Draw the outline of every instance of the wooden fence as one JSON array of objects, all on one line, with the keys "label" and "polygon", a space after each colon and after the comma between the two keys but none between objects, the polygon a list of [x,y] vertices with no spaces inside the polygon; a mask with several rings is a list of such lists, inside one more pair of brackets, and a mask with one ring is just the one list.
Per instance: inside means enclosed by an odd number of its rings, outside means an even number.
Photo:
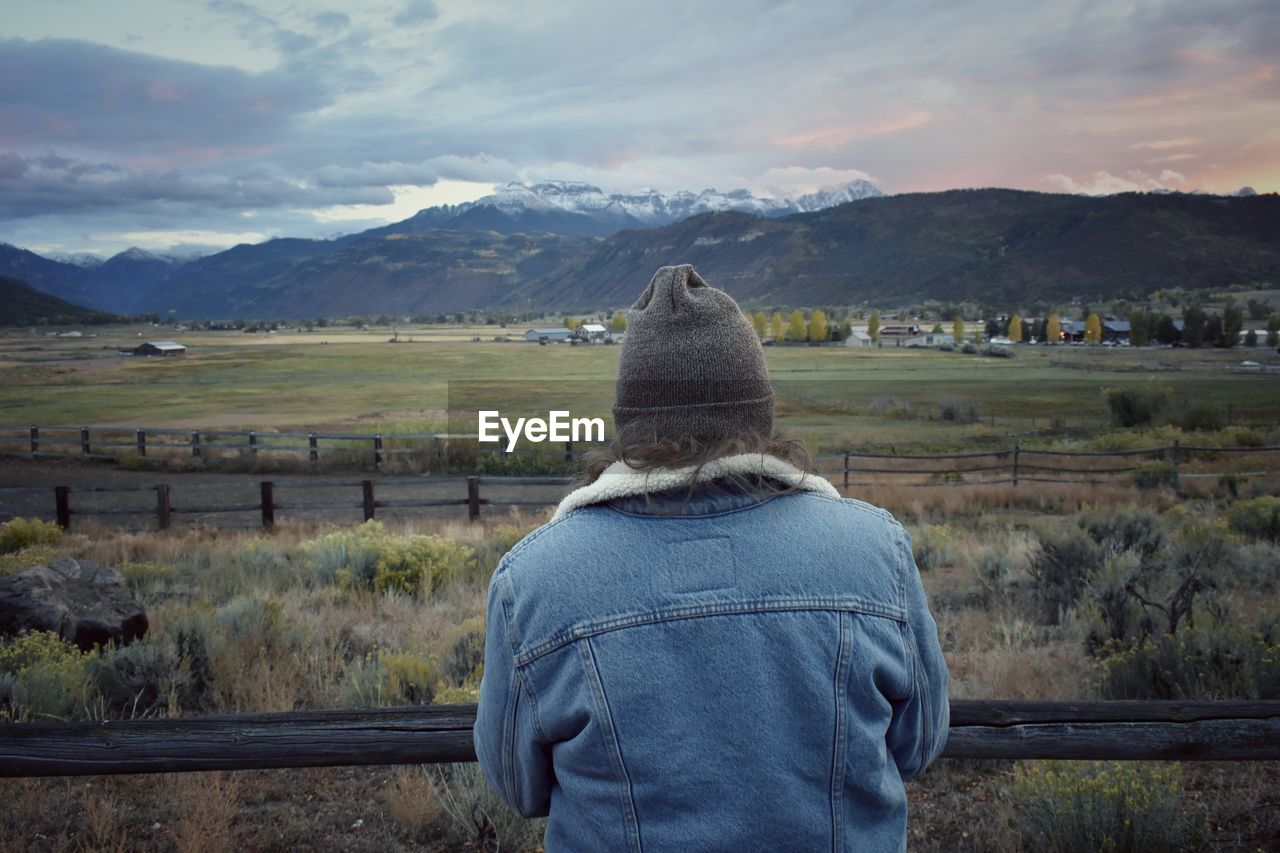
[{"label": "wooden fence", "polygon": [[[151,427],[142,428],[43,426],[21,426],[0,424],[0,454],[33,458],[75,458],[104,461],[119,461],[125,454],[145,458],[181,456],[199,460],[242,459],[252,463],[260,460],[288,458],[313,464],[323,461],[377,468],[393,457],[411,455],[425,466],[441,467],[461,441],[470,451],[477,447],[475,434],[424,433],[368,434],[190,429]],[[497,457],[534,454],[570,462],[583,451],[583,442],[550,442],[532,450],[527,447],[508,453],[503,440],[494,444],[491,453]]]},{"label": "wooden fence", "polygon": [[[372,709],[70,723],[0,725],[0,777],[54,776],[458,762],[475,761],[472,739],[475,705],[442,705]],[[1181,702],[1155,701],[1064,702],[998,701],[952,701],[950,736],[942,757],[956,759],[1248,760],[1280,760],[1280,701]]]},{"label": "wooden fence", "polygon": [[[170,530],[176,516],[198,517],[205,524],[227,515],[254,514],[265,530],[274,527],[278,512],[312,516],[339,511],[357,512],[365,521],[378,518],[378,511],[466,506],[469,520],[479,520],[482,507],[545,507],[555,505],[573,479],[566,477],[489,477],[471,476],[406,478],[381,483],[374,480],[347,481],[294,479],[279,484],[270,480],[254,483],[252,499],[218,503],[202,497],[214,492],[245,491],[244,487],[231,484],[159,484],[152,486],[24,486],[0,488],[0,516],[24,514],[17,506],[19,498],[52,498],[53,519],[65,529],[70,527],[74,518],[125,516],[138,521],[151,515],[158,530]],[[458,498],[379,498],[380,491],[407,486],[457,487]],[[556,496],[530,499],[503,497],[482,498],[481,486],[501,487],[505,494],[512,487],[558,487]],[[280,491],[350,492],[350,499],[308,500],[280,500]],[[36,508],[36,515],[47,515],[47,508]],[[154,504],[146,506],[150,499],[147,493],[154,493]],[[79,502],[94,498],[97,505]]]}]

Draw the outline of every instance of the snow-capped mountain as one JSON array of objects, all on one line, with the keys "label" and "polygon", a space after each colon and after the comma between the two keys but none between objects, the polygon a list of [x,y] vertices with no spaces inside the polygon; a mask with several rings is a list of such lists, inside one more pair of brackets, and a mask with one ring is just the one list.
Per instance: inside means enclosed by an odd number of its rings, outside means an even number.
[{"label": "snow-capped mountain", "polygon": [[629,228],[659,227],[707,212],[736,211],[769,217],[819,210],[852,201],[884,195],[878,188],[866,180],[858,180],[797,198],[759,197],[744,189],[722,192],[710,188],[696,194],[685,190],[666,195],[649,187],[622,193],[606,193],[592,184],[574,181],[545,181],[530,185],[513,182],[496,188],[492,194],[466,203],[427,208],[405,221],[364,233],[404,231],[418,232],[434,228],[477,228],[511,234],[520,231],[545,231],[570,235],[604,236]]}]

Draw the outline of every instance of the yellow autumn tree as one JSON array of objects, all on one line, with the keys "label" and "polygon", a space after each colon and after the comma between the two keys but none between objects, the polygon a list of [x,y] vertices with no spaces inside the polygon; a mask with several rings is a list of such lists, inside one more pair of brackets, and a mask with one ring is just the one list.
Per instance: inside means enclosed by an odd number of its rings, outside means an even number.
[{"label": "yellow autumn tree", "polygon": [[1055,313],[1050,315],[1046,322],[1045,341],[1047,343],[1055,344],[1060,342],[1062,331],[1059,315]]},{"label": "yellow autumn tree", "polygon": [[1021,317],[1016,313],[1011,316],[1009,324],[1008,335],[1009,340],[1015,343],[1020,343],[1023,339],[1023,331]]},{"label": "yellow autumn tree", "polygon": [[823,343],[829,339],[829,325],[823,311],[819,309],[815,309],[810,316],[808,324],[808,338],[810,342]]},{"label": "yellow autumn tree", "polygon": [[957,345],[963,343],[965,339],[965,324],[962,317],[957,316],[953,323],[953,339]]},{"label": "yellow autumn tree", "polygon": [[798,308],[790,316],[788,322],[788,337],[791,342],[802,342],[807,339],[808,329],[802,312]]},{"label": "yellow autumn tree", "polygon": [[763,312],[757,311],[751,317],[752,325],[758,336],[763,339],[767,332],[768,320]]},{"label": "yellow autumn tree", "polygon": [[625,331],[626,327],[626,319],[624,314],[620,313],[614,315],[611,324],[612,331],[619,332]]},{"label": "yellow autumn tree", "polygon": [[874,341],[878,342],[880,338],[880,315],[878,311],[873,311],[868,320],[867,335]]},{"label": "yellow autumn tree", "polygon": [[1090,313],[1086,321],[1084,336],[1085,343],[1101,343],[1102,333],[1101,321],[1097,313]]},{"label": "yellow autumn tree", "polygon": [[781,342],[784,330],[784,322],[780,312],[775,312],[770,320],[769,331],[770,337],[776,342]]}]

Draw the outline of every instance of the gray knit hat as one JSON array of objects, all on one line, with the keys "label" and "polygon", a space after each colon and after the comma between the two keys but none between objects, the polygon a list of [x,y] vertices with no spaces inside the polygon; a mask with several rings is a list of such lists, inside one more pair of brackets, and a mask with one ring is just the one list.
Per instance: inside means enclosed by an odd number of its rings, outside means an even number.
[{"label": "gray knit hat", "polygon": [[660,439],[676,440],[688,435],[704,440],[732,437],[752,433],[767,437],[772,432],[773,394],[759,337],[729,294],[708,285],[689,265],[660,267],[642,295],[627,312],[627,328],[619,359],[613,414],[617,439],[628,445]]}]

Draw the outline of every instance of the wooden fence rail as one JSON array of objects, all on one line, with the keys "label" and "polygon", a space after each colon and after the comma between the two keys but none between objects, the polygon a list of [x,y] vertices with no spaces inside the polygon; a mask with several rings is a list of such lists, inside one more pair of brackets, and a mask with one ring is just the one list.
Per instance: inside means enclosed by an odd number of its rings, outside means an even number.
[{"label": "wooden fence rail", "polygon": [[[466,506],[470,521],[481,518],[481,507],[554,506],[559,499],[517,499],[483,498],[480,491],[482,485],[509,487],[536,486],[567,486],[574,481],[567,477],[487,477],[471,476],[463,478],[421,478],[419,485],[437,485],[465,483],[466,494],[455,499],[377,499],[378,482],[373,480],[345,482],[323,481],[289,481],[287,489],[317,489],[350,488],[353,492],[351,500],[280,501],[274,480],[257,483],[256,500],[250,502],[189,504],[176,503],[175,497],[185,489],[198,493],[208,489],[210,485],[185,487],[172,485],[104,487],[56,485],[52,489],[55,521],[65,529],[71,526],[73,517],[124,516],[142,517],[151,514],[152,510],[139,507],[73,507],[73,495],[115,493],[123,494],[154,491],[156,495],[154,514],[157,530],[171,529],[174,515],[211,515],[252,512],[258,514],[264,529],[270,529],[275,525],[277,511],[310,511],[360,509],[365,521],[376,519],[378,509],[401,509]],[[0,495],[49,494],[50,487],[0,487]]]},{"label": "wooden fence rail", "polygon": [[[472,739],[475,705],[445,705],[371,709],[73,723],[0,725],[0,777],[55,776],[456,762],[475,761]],[[956,759],[1252,760],[1280,760],[1280,701],[1180,702],[1150,701],[1070,702],[995,700],[951,702],[951,733],[942,757]]]}]

